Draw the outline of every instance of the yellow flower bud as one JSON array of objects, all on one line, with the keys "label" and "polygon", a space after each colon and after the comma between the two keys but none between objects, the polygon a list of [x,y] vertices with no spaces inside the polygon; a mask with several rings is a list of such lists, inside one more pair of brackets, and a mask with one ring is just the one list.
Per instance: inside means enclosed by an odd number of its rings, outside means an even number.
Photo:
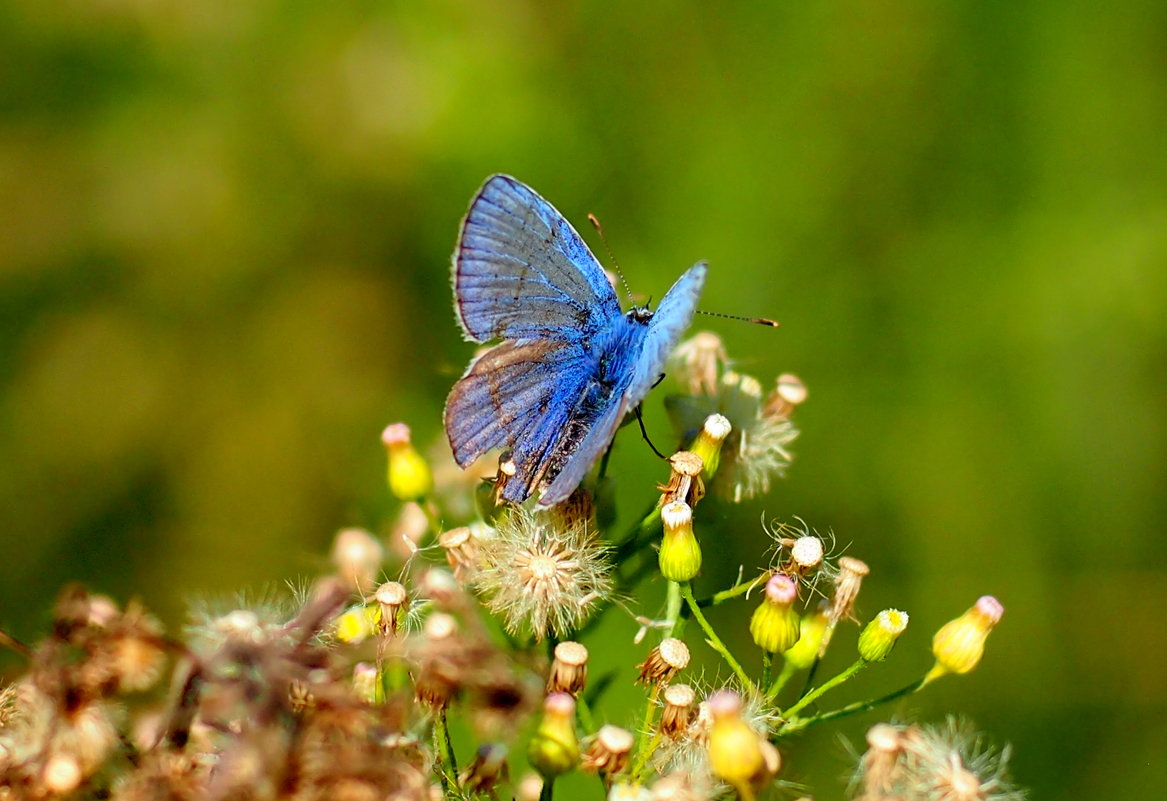
[{"label": "yellow flower bud", "polygon": [[788,577],[782,574],[776,574],[767,581],[763,601],[753,614],[750,623],[750,632],[756,644],[762,649],[771,653],[784,652],[794,645],[800,637],[800,618],[792,606],[797,599],[797,585]]},{"label": "yellow flower bud", "polygon": [[748,787],[750,781],[765,765],[760,736],[741,717],[742,703],[737,693],[727,690],[721,690],[711,695],[706,704],[712,720],[708,744],[710,767],[714,775],[736,788]]},{"label": "yellow flower bud", "polygon": [[897,639],[906,628],[910,616],[898,610],[889,609],[880,612],[861,632],[858,643],[858,650],[861,658],[868,662],[883,661],[890,653]]},{"label": "yellow flower bud", "polygon": [[931,680],[947,673],[964,674],[976,667],[982,657],[987,636],[1003,615],[1003,605],[992,596],[982,596],[970,610],[960,617],[946,624],[933,637],[933,653],[937,661],[927,678]]},{"label": "yellow flower bud", "polygon": [[545,778],[551,778],[574,768],[579,760],[579,748],[574,726],[575,700],[567,693],[556,692],[548,695],[544,702],[544,713],[528,747],[528,761]]},{"label": "yellow flower bud", "polygon": [[388,482],[391,493],[399,499],[404,501],[417,500],[429,494],[433,486],[432,474],[426,461],[411,444],[409,427],[403,423],[394,423],[387,427],[382,434],[382,441],[388,450]]},{"label": "yellow flower bud", "polygon": [[723,443],[730,433],[732,429],[730,422],[725,416],[718,414],[713,414],[706,419],[702,429],[688,449],[700,457],[705,467],[705,476],[711,476],[716,473],[719,464],[721,448]]},{"label": "yellow flower bud", "polygon": [[818,656],[819,649],[829,622],[828,612],[821,604],[816,610],[803,616],[800,622],[800,636],[796,643],[783,653],[784,660],[794,669],[799,670],[810,668]]},{"label": "yellow flower bud", "polygon": [[661,518],[664,530],[659,556],[659,564],[662,575],[670,581],[685,582],[692,580],[699,572],[702,562],[702,552],[693,531],[691,508],[681,500],[665,504],[661,509]]}]

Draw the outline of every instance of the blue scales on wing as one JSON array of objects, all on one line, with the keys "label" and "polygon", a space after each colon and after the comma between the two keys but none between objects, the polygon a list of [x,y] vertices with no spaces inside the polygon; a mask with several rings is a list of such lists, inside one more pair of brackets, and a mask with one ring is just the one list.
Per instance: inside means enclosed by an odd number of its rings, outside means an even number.
[{"label": "blue scales on wing", "polygon": [[508,176],[497,175],[489,178],[476,196],[464,220],[454,262],[454,283],[456,310],[465,333],[474,341],[540,339],[578,341],[602,329],[612,318],[621,316],[618,300],[604,272],[573,227],[555,209],[529,187]]}]

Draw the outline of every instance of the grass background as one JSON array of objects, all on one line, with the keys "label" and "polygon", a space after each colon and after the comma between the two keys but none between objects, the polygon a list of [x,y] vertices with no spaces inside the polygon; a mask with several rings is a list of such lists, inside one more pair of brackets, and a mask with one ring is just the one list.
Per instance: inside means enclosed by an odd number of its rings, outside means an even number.
[{"label": "grass background", "polygon": [[[470,356],[451,316],[447,264],[461,213],[486,174],[505,170],[534,185],[582,229],[587,211],[599,215],[632,287],[657,298],[693,260],[710,260],[704,309],[781,319],[778,332],[708,319],[747,373],[797,372],[811,388],[792,474],[766,499],[715,521],[706,587],[757,561],[764,539],[758,520],[801,517],[873,565],[861,609],[907,608],[913,622],[891,665],[862,677],[875,694],[926,670],[930,633],[988,592],[1008,608],[981,667],[899,708],[928,721],[959,711],[1016,748],[1015,775],[1041,799],[1157,798],[1167,779],[1167,693],[1164,380],[1167,347],[1167,6],[1156,2],[901,2],[701,3],[281,2],[274,0],[0,0],[0,626],[33,639],[60,584],[75,579],[122,597],[138,595],[176,626],[188,601],[315,572],[333,531],[349,523],[381,527],[395,509],[384,495],[381,426],[407,419],[422,443],[439,436],[442,399]],[[833,732],[816,732],[788,755],[789,777],[811,780],[820,799],[840,798],[848,761]],[[647,485],[659,469],[629,435],[612,466]],[[648,404],[650,429],[668,439],[658,397]],[[744,631],[744,605],[719,616],[725,630]],[[621,657],[626,632],[613,630],[609,658]],[[853,739],[876,717],[841,727]]]}]

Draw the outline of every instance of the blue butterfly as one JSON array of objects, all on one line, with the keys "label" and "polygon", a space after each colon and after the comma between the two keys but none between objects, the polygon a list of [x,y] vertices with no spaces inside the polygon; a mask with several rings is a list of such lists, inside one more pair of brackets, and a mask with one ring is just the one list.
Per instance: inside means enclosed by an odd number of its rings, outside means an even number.
[{"label": "blue butterfly", "polygon": [[467,338],[478,343],[504,340],[474,360],[452,390],[445,406],[444,423],[456,462],[464,468],[491,448],[509,447],[518,472],[503,487],[502,497],[517,504],[541,488],[539,506],[550,506],[567,499],[612,440],[625,415],[637,407],[660,377],[667,357],[690,321],[707,272],[702,262],[687,270],[666,294],[655,313],[641,306],[624,313],[601,265],[562,215],[529,187],[510,176],[493,175],[472,199],[453,259],[455,310]]}]

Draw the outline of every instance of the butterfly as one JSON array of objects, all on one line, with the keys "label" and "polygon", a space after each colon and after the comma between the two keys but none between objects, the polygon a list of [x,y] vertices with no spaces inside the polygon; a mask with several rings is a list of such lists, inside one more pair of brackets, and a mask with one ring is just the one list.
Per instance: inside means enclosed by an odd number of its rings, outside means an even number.
[{"label": "butterfly", "polygon": [[456,462],[463,468],[493,448],[510,448],[517,473],[504,484],[501,497],[518,504],[540,489],[539,506],[547,507],[567,499],[609,445],[626,414],[636,408],[660,378],[667,357],[690,322],[706,276],[704,262],[690,267],[667,292],[655,312],[640,306],[624,312],[603,269],[571,224],[534,190],[509,175],[494,175],[487,179],[470,204],[453,258],[453,284],[456,314],[467,339],[480,343],[503,340],[476,358],[450,392],[444,412],[444,425]]}]

